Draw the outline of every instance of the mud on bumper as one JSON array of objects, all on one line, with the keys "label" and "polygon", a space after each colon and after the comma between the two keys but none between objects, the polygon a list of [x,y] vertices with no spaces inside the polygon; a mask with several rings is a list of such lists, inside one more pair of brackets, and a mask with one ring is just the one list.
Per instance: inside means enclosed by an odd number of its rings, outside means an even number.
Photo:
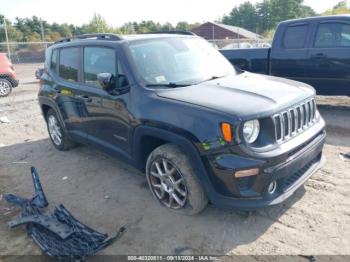
[{"label": "mud on bumper", "polygon": [[[229,197],[231,196],[218,195],[215,199],[215,203],[214,204],[223,208],[231,208],[249,210],[265,207],[278,204],[284,201],[288,198],[299,188],[319,169],[324,165],[325,161],[322,151],[326,135],[322,132],[304,147],[296,153],[292,155],[285,161],[279,164],[261,169],[260,175],[253,177],[249,177],[241,179],[234,179],[232,171],[230,176],[232,181],[231,190],[229,190],[232,194],[239,192],[239,196]],[[276,189],[271,195],[268,191],[268,187],[274,180],[276,183]],[[220,176],[227,176],[227,173]],[[228,184],[226,180],[226,185]]]}]

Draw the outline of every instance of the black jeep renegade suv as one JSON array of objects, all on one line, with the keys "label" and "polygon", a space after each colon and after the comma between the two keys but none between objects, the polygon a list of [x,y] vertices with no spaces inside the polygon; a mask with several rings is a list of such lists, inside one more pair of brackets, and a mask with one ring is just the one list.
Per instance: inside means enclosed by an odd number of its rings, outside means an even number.
[{"label": "black jeep renegade suv", "polygon": [[323,163],[322,150],[325,139],[325,124],[316,107],[314,89],[306,84],[284,79],[238,71],[217,51],[204,40],[196,36],[182,34],[157,34],[122,36],[107,34],[95,34],[68,38],[57,42],[47,50],[45,68],[39,93],[39,101],[53,145],[60,150],[67,150],[76,143],[89,144],[99,148],[109,154],[117,156],[144,171],[151,191],[158,201],[169,208],[187,214],[196,214],[210,202],[220,207],[251,209],[280,203],[287,198],[307,180]]}]

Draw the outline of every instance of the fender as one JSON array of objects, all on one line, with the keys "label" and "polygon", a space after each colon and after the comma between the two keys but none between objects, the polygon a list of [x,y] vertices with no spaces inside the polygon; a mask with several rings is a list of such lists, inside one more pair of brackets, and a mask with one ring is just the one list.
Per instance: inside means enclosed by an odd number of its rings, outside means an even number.
[{"label": "fender", "polygon": [[43,105],[49,106],[51,108],[55,111],[59,120],[62,125],[62,127],[67,131],[66,126],[64,119],[64,118],[61,111],[56,102],[51,99],[47,97],[39,96],[39,101],[43,116],[45,118],[44,112],[43,109]]},{"label": "fender", "polygon": [[182,135],[179,135],[179,132],[175,133],[165,129],[157,127],[145,125],[142,125],[137,127],[134,131],[134,138],[132,148],[133,148],[135,164],[139,167],[143,165],[142,157],[140,148],[142,145],[141,141],[144,136],[150,136],[164,140],[177,145],[181,147],[190,157],[196,172],[195,174],[205,191],[209,199],[213,199],[216,193],[211,183],[206,169],[201,159],[200,154],[197,148],[194,143],[199,142],[194,136],[186,131],[182,130]]}]

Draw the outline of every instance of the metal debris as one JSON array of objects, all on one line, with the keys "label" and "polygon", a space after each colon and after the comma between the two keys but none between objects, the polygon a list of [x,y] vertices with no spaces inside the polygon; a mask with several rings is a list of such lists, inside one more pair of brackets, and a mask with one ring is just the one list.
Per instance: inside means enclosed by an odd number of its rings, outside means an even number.
[{"label": "metal debris", "polygon": [[28,164],[28,162],[24,161],[16,161],[12,162],[12,164]]},{"label": "metal debris", "polygon": [[114,242],[125,231],[125,227],[121,227],[113,237],[98,232],[81,223],[61,204],[57,206],[52,214],[48,213],[42,213],[42,209],[48,207],[48,202],[40,182],[38,174],[35,168],[31,166],[31,171],[35,192],[31,200],[10,194],[6,194],[5,198],[7,202],[20,206],[22,209],[21,216],[17,219],[9,222],[10,229],[21,225],[25,225],[29,235],[36,243],[40,247],[44,253],[52,257],[63,259],[70,259],[83,260],[88,256],[92,255]]},{"label": "metal debris", "polygon": [[340,153],[339,155],[340,159],[344,161],[348,160],[349,162],[350,158],[350,152],[348,153]]}]

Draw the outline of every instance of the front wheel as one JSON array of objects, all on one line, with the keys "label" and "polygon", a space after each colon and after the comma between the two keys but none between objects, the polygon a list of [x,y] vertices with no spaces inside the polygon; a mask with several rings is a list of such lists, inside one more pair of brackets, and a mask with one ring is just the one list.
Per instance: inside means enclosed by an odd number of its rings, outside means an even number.
[{"label": "front wheel", "polygon": [[189,158],[180,148],[172,144],[165,144],[155,149],[148,158],[146,166],[146,175],[148,184],[151,191],[155,198],[164,206],[176,212],[188,215],[193,215],[202,211],[206,206],[208,202],[207,197],[195,174]]},{"label": "front wheel", "polygon": [[12,91],[12,85],[8,80],[1,78],[0,79],[0,97],[5,97],[9,95]]}]

